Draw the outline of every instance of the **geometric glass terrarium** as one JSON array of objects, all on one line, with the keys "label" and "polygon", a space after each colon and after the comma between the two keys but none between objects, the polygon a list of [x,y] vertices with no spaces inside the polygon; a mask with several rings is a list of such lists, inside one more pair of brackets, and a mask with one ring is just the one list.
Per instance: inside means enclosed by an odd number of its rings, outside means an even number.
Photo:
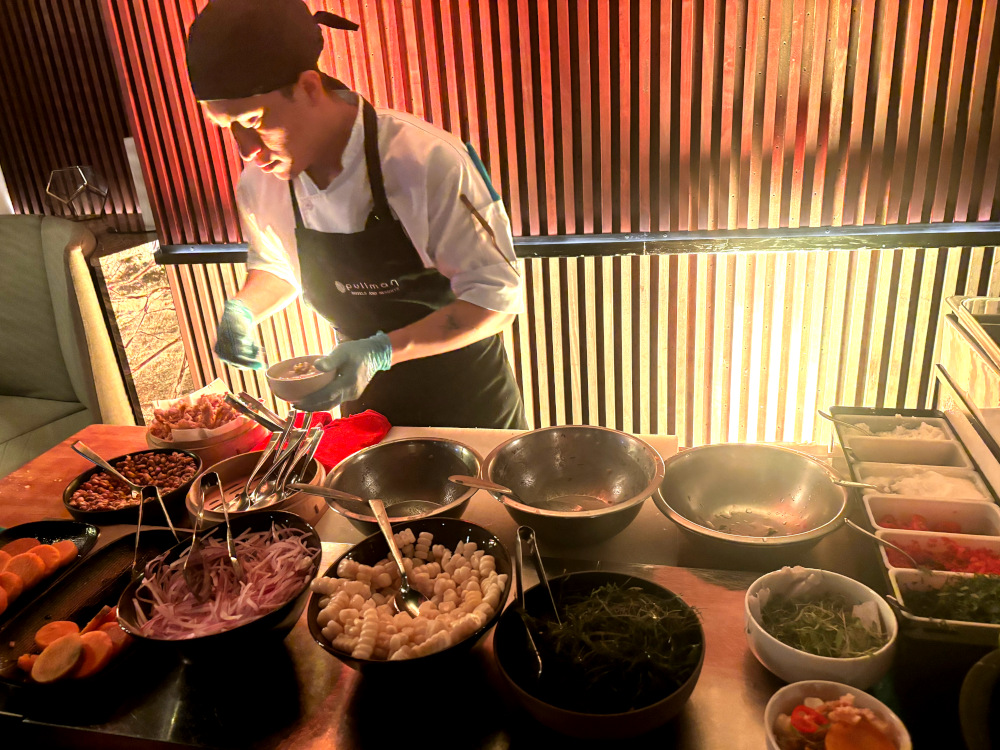
[{"label": "geometric glass terrarium", "polygon": [[107,183],[89,166],[75,166],[52,170],[45,192],[57,203],[68,208],[74,217],[83,219],[100,217],[104,212],[108,192]]}]

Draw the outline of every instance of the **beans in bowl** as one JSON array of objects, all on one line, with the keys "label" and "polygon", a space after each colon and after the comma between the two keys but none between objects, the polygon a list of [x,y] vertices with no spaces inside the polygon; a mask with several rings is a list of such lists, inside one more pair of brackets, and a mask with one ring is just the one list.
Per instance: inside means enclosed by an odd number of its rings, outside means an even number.
[{"label": "beans in bowl", "polygon": [[[191,479],[196,471],[196,461],[190,456],[177,452],[165,453],[140,453],[126,456],[112,464],[122,475],[137,485],[154,485],[160,488],[164,494],[178,488]],[[133,499],[127,486],[103,471],[99,471],[78,487],[68,503],[79,510],[92,511],[116,510],[140,504],[138,499]]]}]

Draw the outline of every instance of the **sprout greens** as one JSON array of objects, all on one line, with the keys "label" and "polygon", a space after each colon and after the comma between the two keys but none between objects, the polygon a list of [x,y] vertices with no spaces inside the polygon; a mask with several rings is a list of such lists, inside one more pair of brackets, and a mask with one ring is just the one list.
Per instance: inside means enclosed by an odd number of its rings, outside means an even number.
[{"label": "sprout greens", "polygon": [[539,696],[556,706],[588,713],[618,713],[642,707],[663,699],[684,685],[700,662],[703,645],[697,614],[678,597],[650,593],[638,587],[608,583],[587,593],[566,594],[560,598],[561,627],[552,617],[529,617],[544,664],[543,674],[538,684]]},{"label": "sprout greens", "polygon": [[878,617],[872,622],[866,622],[853,613],[853,605],[841,594],[827,593],[815,599],[799,600],[776,594],[772,595],[761,609],[762,626],[768,633],[787,645],[802,651],[823,657],[846,658],[858,657],[873,653],[886,644],[889,638]]}]

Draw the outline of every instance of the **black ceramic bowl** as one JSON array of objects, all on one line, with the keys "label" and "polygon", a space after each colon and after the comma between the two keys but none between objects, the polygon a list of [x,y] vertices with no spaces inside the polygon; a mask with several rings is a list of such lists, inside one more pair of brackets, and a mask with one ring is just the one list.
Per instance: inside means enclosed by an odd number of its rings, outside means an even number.
[{"label": "black ceramic bowl", "polygon": [[[559,670],[550,666],[546,674],[544,651],[542,679],[550,678],[544,685],[536,676],[536,663],[527,643],[522,617],[516,608],[508,607],[501,616],[493,637],[494,654],[502,676],[514,700],[541,724],[565,734],[582,738],[605,739],[633,737],[651,731],[672,719],[681,711],[695,687],[704,661],[705,641],[703,630],[699,620],[697,635],[701,650],[697,663],[681,687],[666,694],[649,696],[649,702],[632,710],[603,713],[587,713],[568,708],[566,703],[551,697],[560,693],[563,683],[559,681]],[[562,597],[572,594],[587,594],[609,583],[638,587],[651,595],[681,604],[690,609],[676,594],[650,581],[625,574],[602,571],[590,571],[564,575],[550,580],[553,595],[558,604]],[[528,613],[544,614],[551,611],[544,587],[538,585],[525,592],[525,608]]]},{"label": "black ceramic bowl", "polygon": [[[510,555],[497,536],[485,528],[469,522],[445,517],[435,517],[392,523],[395,533],[410,528],[415,536],[425,531],[433,534],[433,544],[441,544],[453,551],[458,542],[471,542],[494,557],[496,573],[508,575],[500,599],[500,605],[492,617],[470,636],[446,649],[433,654],[405,660],[391,661],[355,658],[343,652],[333,649],[330,642],[323,635],[317,621],[321,594],[314,592],[308,602],[307,621],[310,632],[317,643],[325,650],[349,666],[368,674],[387,674],[396,676],[414,674],[432,674],[468,652],[496,622],[509,596],[512,580],[512,565]],[[331,565],[322,575],[333,578],[342,560],[350,559],[368,565],[374,565],[389,556],[388,546],[381,534],[376,533],[355,545]]]},{"label": "black ceramic bowl", "polygon": [[[70,515],[79,520],[99,525],[128,524],[137,524],[139,505],[110,510],[85,510],[71,505],[70,500],[80,485],[99,473],[106,473],[102,468],[95,466],[76,477],[63,491],[63,503]],[[195,471],[189,480],[162,496],[163,502],[171,519],[178,523],[186,517],[184,501],[187,491],[195,477],[201,472],[202,462],[199,456],[193,452],[172,448],[137,451],[115,457],[106,461],[117,469],[117,463],[129,456],[144,454],[180,453],[193,459],[195,463]],[[143,525],[166,525],[166,520],[158,502],[153,498],[147,498],[143,504]]]},{"label": "black ceramic bowl", "polygon": [[44,544],[51,544],[69,539],[76,545],[78,554],[76,559],[65,566],[58,569],[42,580],[31,589],[24,591],[13,601],[8,601],[8,606],[0,616],[0,622],[8,619],[26,606],[35,598],[78,566],[95,545],[99,535],[99,529],[91,524],[73,520],[46,520],[26,523],[11,527],[0,532],[0,548],[12,541],[23,538],[33,538]]},{"label": "black ceramic bowl", "polygon": [[[243,514],[230,520],[233,538],[247,530],[256,532],[269,530],[273,524],[306,532],[306,545],[313,553],[313,569],[298,592],[282,606],[258,618],[246,621],[226,631],[189,639],[163,639],[151,637],[141,632],[137,618],[135,597],[143,582],[141,576],[132,581],[122,594],[118,603],[118,621],[124,630],[143,642],[173,647],[190,656],[213,656],[223,651],[242,653],[241,648],[253,649],[264,639],[281,640],[288,634],[301,614],[309,592],[309,583],[316,573],[321,553],[321,541],[314,528],[300,517],[287,512],[267,509]],[[176,560],[190,548],[190,541],[186,539],[165,552],[167,564]],[[220,524],[202,532],[202,538],[213,536],[225,542],[225,524]]]}]

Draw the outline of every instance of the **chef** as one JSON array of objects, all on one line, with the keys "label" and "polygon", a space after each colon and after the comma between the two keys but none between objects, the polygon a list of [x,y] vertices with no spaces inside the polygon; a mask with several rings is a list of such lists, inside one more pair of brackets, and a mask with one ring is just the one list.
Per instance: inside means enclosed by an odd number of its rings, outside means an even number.
[{"label": "chef", "polygon": [[247,280],[237,295],[226,301],[214,351],[224,361],[241,368],[263,368],[260,348],[252,336],[255,324],[289,304],[298,294],[336,329],[338,345],[315,365],[336,375],[330,386],[295,405],[313,411],[341,405],[346,415],[373,408],[397,425],[509,428],[527,428],[522,401],[503,347],[501,332],[522,308],[522,284],[514,257],[508,217],[474,152],[455,137],[407,113],[375,109],[359,95],[316,69],[323,43],[321,24],[340,29],[357,28],[351,22],[323,11],[313,15],[301,0],[211,0],[190,27],[187,42],[187,64],[192,87],[208,118],[232,133],[245,164],[236,192],[241,224],[249,246]]}]

